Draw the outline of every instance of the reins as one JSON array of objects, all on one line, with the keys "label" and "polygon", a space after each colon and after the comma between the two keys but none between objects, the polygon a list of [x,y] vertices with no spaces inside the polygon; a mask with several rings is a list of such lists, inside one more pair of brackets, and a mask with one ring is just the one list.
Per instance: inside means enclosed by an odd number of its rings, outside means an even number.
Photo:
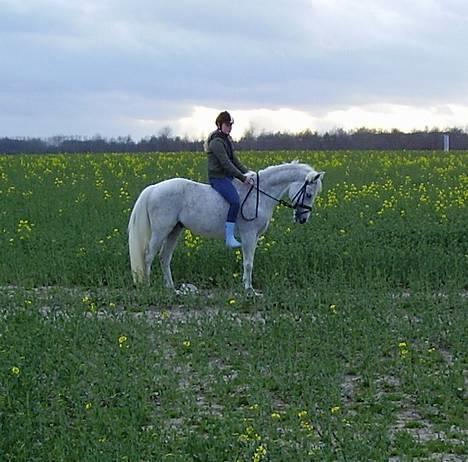
[{"label": "reins", "polygon": [[[292,199],[292,204],[282,199],[279,199],[260,189],[260,181],[258,172],[256,172],[256,180],[255,185],[252,185],[246,195],[241,204],[241,215],[244,220],[249,222],[255,220],[258,216],[259,197],[260,193],[274,200],[279,204],[292,209],[296,209],[299,207],[306,209],[300,213],[302,214],[312,211],[312,207],[304,204],[304,200],[307,184],[308,186],[307,180],[295,195]],[[251,218],[247,218],[244,214],[244,206],[247,200],[254,188],[256,189],[256,205],[255,216]],[[299,200],[301,202],[299,205]]]}]

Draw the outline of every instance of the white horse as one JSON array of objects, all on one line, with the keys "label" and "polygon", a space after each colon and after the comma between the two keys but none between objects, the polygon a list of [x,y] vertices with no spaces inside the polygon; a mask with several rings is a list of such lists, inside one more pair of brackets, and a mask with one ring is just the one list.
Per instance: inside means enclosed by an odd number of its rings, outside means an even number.
[{"label": "white horse", "polygon": [[[211,238],[223,239],[228,206],[227,202],[209,185],[181,178],[174,178],[146,187],[140,194],[133,208],[128,225],[130,262],[133,277],[135,284],[149,281],[152,262],[158,250],[166,288],[174,288],[170,265],[179,235],[184,228],[188,228],[195,234]],[[303,224],[308,221],[315,198],[321,189],[324,172],[318,172],[308,165],[295,162],[274,166],[258,171],[256,186],[248,186],[235,179],[234,183],[242,204],[236,224],[237,230],[242,242],[243,262],[243,283],[246,291],[253,291],[252,278],[254,255],[258,239],[266,230],[272,217],[275,206],[279,203],[290,206],[294,211],[294,222]],[[292,203],[288,203],[280,199],[287,193]]]}]

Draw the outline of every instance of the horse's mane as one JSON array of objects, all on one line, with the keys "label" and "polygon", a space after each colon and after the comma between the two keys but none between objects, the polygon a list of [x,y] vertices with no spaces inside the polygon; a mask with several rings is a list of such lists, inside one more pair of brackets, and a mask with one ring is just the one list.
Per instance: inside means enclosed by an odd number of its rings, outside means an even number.
[{"label": "horse's mane", "polygon": [[259,173],[269,173],[282,168],[286,166],[296,166],[299,168],[307,171],[307,176],[309,176],[312,172],[312,174],[316,174],[317,172],[310,165],[303,163],[301,163],[297,160],[293,160],[293,161],[280,164],[266,167],[266,168],[259,170]]}]

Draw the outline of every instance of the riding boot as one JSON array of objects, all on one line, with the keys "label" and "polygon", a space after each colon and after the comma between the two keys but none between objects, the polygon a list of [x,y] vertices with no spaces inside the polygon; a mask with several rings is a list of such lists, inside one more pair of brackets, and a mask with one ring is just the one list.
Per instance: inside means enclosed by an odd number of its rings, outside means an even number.
[{"label": "riding boot", "polygon": [[231,222],[226,222],[225,227],[225,242],[227,246],[233,248],[237,248],[241,246],[241,243],[237,241],[235,237],[234,236],[234,231],[235,223]]}]

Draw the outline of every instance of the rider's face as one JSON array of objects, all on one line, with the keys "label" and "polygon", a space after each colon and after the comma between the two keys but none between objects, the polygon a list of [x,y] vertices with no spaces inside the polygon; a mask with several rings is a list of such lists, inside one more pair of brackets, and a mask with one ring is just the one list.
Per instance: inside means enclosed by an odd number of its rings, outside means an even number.
[{"label": "rider's face", "polygon": [[227,122],[223,122],[221,126],[221,130],[224,134],[229,135],[232,129],[232,123]]}]

